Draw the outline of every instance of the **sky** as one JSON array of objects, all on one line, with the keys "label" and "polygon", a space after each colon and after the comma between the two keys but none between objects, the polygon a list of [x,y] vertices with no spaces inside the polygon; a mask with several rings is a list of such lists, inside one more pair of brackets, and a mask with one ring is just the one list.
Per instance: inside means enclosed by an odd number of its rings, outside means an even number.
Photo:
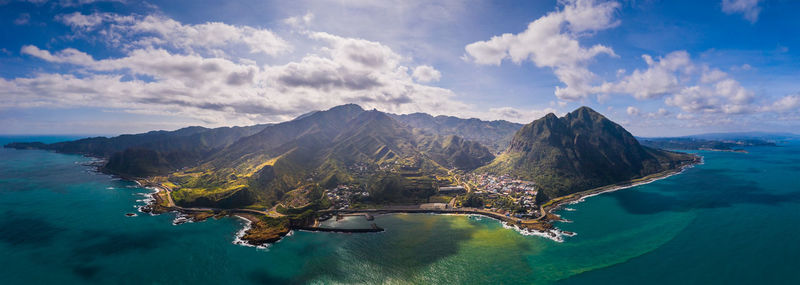
[{"label": "sky", "polygon": [[757,131],[800,133],[800,22],[795,15],[800,9],[800,1],[778,0],[667,1],[627,0],[493,1],[358,0],[348,1],[196,1],[0,0],[0,134],[123,134],[196,125],[213,127],[282,122],[311,111],[351,103],[392,113],[426,112],[431,114],[528,123],[550,112],[561,116],[581,106],[590,106],[639,136],[676,136],[712,132]]}]

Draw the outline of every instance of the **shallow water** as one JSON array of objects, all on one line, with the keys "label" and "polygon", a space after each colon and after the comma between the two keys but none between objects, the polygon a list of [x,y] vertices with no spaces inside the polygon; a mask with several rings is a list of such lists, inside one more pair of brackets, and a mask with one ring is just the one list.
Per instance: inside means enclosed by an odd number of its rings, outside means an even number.
[{"label": "shallow water", "polygon": [[[172,226],[173,214],[128,216],[150,190],[94,172],[81,164],[91,159],[48,152],[0,149],[0,284],[62,283],[145,284],[163,283],[196,284],[374,283],[462,283],[665,284],[682,283],[705,284],[800,284],[797,258],[800,254],[800,206],[800,144],[775,148],[749,148],[750,154],[702,152],[706,163],[658,182],[592,197],[559,213],[572,222],[558,224],[560,228],[578,233],[561,243],[539,237],[522,235],[491,219],[463,216],[416,214],[382,215],[369,222],[357,217],[335,222],[349,226],[367,225],[374,222],[386,229],[386,233],[352,234],[297,232],[264,250],[232,244],[243,222],[233,217]],[[20,138],[0,138],[2,144]]]}]

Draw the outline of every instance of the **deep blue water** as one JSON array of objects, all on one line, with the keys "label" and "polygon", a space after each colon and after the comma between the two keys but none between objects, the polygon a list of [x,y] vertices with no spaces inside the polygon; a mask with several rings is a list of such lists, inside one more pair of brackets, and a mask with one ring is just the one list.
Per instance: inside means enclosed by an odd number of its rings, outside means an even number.
[{"label": "deep blue water", "polygon": [[[490,219],[460,216],[414,215],[377,216],[376,222],[388,231],[377,234],[345,234],[297,232],[265,250],[232,244],[243,222],[230,218],[173,226],[173,214],[153,216],[136,212],[147,189],[90,170],[85,157],[41,151],[0,150],[0,284],[276,284],[299,283],[431,283],[544,284],[800,284],[800,175],[800,144],[794,143],[776,147],[749,148],[750,153],[700,152],[706,163],[654,183],[592,197],[559,212],[572,222],[557,225],[579,234],[560,243],[534,236],[524,236]],[[43,138],[0,137],[0,142],[31,140]],[[50,142],[73,137],[47,137]],[[343,223],[367,223],[356,218]],[[140,216],[125,217],[133,211]]]}]

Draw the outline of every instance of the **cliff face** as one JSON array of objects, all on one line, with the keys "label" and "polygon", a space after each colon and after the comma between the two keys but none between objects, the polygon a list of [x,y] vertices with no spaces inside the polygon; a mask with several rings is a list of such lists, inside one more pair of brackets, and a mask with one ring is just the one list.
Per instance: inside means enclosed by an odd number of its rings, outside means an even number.
[{"label": "cliff face", "polygon": [[648,175],[675,167],[683,161],[693,160],[693,156],[642,147],[628,131],[588,107],[582,107],[561,118],[551,114],[524,126],[515,134],[508,149],[490,164],[477,170],[500,174],[508,174],[536,182],[539,186],[542,199],[549,199],[584,190]]}]

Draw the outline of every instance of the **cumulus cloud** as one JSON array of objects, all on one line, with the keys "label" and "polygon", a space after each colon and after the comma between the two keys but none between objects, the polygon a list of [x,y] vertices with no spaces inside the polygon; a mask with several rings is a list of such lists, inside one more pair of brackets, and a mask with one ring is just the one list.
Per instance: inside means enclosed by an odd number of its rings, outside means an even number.
[{"label": "cumulus cloud", "polygon": [[614,83],[605,83],[599,87],[599,91],[603,93],[622,93],[631,94],[638,99],[649,99],[658,98],[677,91],[681,86],[677,73],[689,73],[693,68],[688,52],[682,51],[677,51],[669,54],[662,58],[654,59],[648,55],[641,56],[647,64],[648,68],[644,70],[637,69],[619,81]]},{"label": "cumulus cloud", "polygon": [[741,14],[744,18],[754,24],[758,19],[761,9],[759,5],[760,0],[722,0],[722,11],[728,14]]},{"label": "cumulus cloud", "polygon": [[556,87],[555,94],[559,99],[573,101],[585,98],[592,92],[592,82],[596,76],[587,68],[593,58],[601,54],[617,56],[611,48],[599,44],[588,47],[580,46],[579,37],[617,26],[620,22],[613,17],[620,5],[617,1],[599,3],[593,0],[574,0],[563,2],[563,9],[552,12],[530,23],[525,31],[518,34],[508,33],[493,37],[489,40],[472,43],[466,46],[467,59],[479,64],[488,64],[499,65],[504,60],[508,59],[515,63],[521,63],[527,60],[531,61],[538,67],[547,67],[552,68],[556,76],[566,86]]},{"label": "cumulus cloud", "polygon": [[655,59],[648,55],[642,56],[648,67],[643,70],[637,69],[615,82],[607,82],[595,89],[601,93],[612,93],[629,94],[640,100],[665,98],[665,103],[691,113],[712,113],[737,114],[753,112],[758,109],[754,104],[755,95],[726,73],[716,68],[712,68],[707,65],[694,63],[688,53],[684,51],[674,51],[663,57]]},{"label": "cumulus cloud", "polygon": [[[384,44],[363,39],[342,37],[326,33],[305,33],[310,39],[318,41],[320,45],[315,52],[284,64],[272,65],[260,65],[254,60],[235,60],[213,54],[196,53],[184,48],[172,49],[168,47],[187,45],[193,50],[225,44],[217,39],[204,40],[202,35],[190,33],[181,37],[169,37],[176,30],[200,31],[217,28],[221,31],[246,31],[254,28],[215,23],[203,27],[186,25],[170,20],[155,21],[149,17],[127,18],[133,21],[124,30],[136,30],[157,31],[167,23],[166,30],[144,38],[134,38],[130,41],[148,40],[154,44],[126,43],[119,45],[131,47],[124,56],[99,59],[73,48],[52,52],[29,44],[21,49],[21,53],[55,64],[75,65],[81,71],[79,76],[73,74],[43,73],[12,79],[0,79],[0,108],[19,107],[99,107],[146,114],[172,115],[198,119],[211,124],[248,124],[267,121],[281,121],[311,109],[323,109],[346,103],[357,103],[367,108],[374,108],[397,113],[419,112],[461,114],[474,108],[454,99],[454,93],[450,90],[421,84],[438,79],[442,75],[430,66],[409,68],[406,60]],[[73,27],[88,30],[109,30],[107,22],[122,23],[117,15],[97,15],[101,24],[78,17],[61,19],[66,23],[74,23]],[[193,44],[184,44],[188,40]]]},{"label": "cumulus cloud", "polygon": [[427,65],[422,65],[415,68],[412,75],[417,81],[422,83],[433,82],[439,81],[441,77],[441,72],[440,72],[431,66]]},{"label": "cumulus cloud", "polygon": [[686,87],[676,94],[666,99],[665,103],[669,105],[678,107],[687,112],[698,113],[714,113],[737,114],[746,113],[754,111],[754,106],[752,106],[754,95],[752,92],[742,87],[737,81],[730,79],[726,79],[709,86],[699,85]]},{"label": "cumulus cloud", "polygon": [[105,13],[96,13],[85,15],[75,11],[75,13],[59,16],[60,21],[78,31],[86,33],[96,32],[98,37],[104,38],[110,44],[123,46],[130,49],[139,48],[151,48],[164,47],[175,48],[190,52],[224,53],[219,48],[234,47],[238,45],[246,47],[250,53],[261,53],[273,56],[290,51],[292,47],[289,43],[269,30],[247,26],[238,26],[217,22],[210,22],[194,25],[181,23],[172,19],[158,15],[136,16]]}]

